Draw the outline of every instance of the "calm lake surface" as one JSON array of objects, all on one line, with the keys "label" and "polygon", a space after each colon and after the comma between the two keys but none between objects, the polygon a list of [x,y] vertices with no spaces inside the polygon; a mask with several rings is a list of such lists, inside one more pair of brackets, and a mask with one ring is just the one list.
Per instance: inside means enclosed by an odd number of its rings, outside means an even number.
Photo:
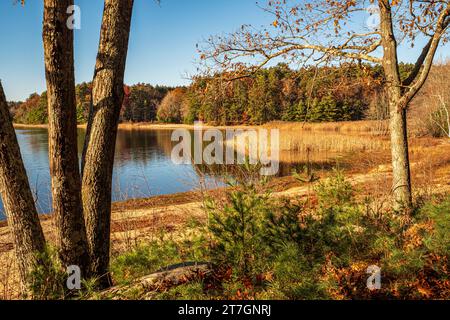
[{"label": "calm lake surface", "polygon": [[[117,141],[113,179],[113,201],[119,201],[134,198],[141,198],[150,196],[188,191],[199,188],[201,183],[211,188],[221,184],[221,180],[208,174],[204,176],[198,172],[198,168],[192,165],[175,165],[171,160],[172,143],[171,138],[172,130],[119,130]],[[34,129],[17,129],[16,132],[31,187],[35,195],[38,209],[40,213],[47,213],[51,211],[50,179],[48,155],[48,134],[47,129]],[[79,139],[78,148],[80,159],[85,134],[85,130],[79,129],[78,135]],[[4,219],[3,206],[0,200],[0,219]]]},{"label": "calm lake surface", "polygon": [[[112,201],[121,201],[134,198],[144,198],[157,195],[177,193],[203,188],[213,188],[224,185],[224,177],[232,174],[233,168],[225,167],[187,164],[181,165],[174,164],[171,159],[172,148],[178,143],[171,141],[172,130],[119,130],[117,141],[114,167]],[[31,187],[34,193],[39,213],[46,213],[51,212],[51,198],[48,153],[48,134],[47,129],[34,128],[30,129],[17,129],[16,132]],[[289,151],[283,153],[280,159],[280,169],[278,175],[282,176],[291,173],[293,166],[303,165],[305,161],[305,153]],[[85,134],[85,129],[78,129],[78,150],[80,158]],[[5,218],[1,201],[0,202],[0,220]],[[327,153],[323,157],[328,158]]]}]

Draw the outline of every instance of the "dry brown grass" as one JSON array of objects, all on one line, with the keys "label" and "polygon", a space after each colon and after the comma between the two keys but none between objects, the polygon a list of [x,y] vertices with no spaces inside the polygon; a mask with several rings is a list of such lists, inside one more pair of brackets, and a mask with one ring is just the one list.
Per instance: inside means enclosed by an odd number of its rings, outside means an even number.
[{"label": "dry brown grass", "polygon": [[[356,122],[316,123],[315,124],[286,122],[272,122],[259,127],[252,127],[255,129],[278,129],[280,138],[279,145],[280,162],[285,163],[296,163],[305,161],[309,161],[317,163],[323,163],[341,156],[347,153],[373,151],[385,151],[389,150],[390,144],[389,139],[385,136],[386,122],[372,121],[360,121]],[[246,152],[248,152],[248,145],[246,145]],[[235,141],[235,148],[237,147],[236,140]],[[231,140],[226,143],[231,144]]]},{"label": "dry brown grass", "polygon": [[362,121],[334,122],[314,123],[292,122],[273,121],[262,126],[265,128],[277,128],[281,130],[298,131],[313,131],[324,132],[347,133],[359,134],[382,135],[386,135],[388,131],[388,121],[368,120]]},{"label": "dry brown grass", "polygon": [[315,123],[305,123],[273,122],[262,126],[268,129],[280,129],[280,150],[285,151],[310,152],[311,154],[318,153],[327,153],[332,154],[348,152],[372,150],[387,150],[389,147],[389,142],[385,135],[387,123],[378,121],[357,121],[353,122]]},{"label": "dry brown grass", "polygon": [[331,132],[319,132],[313,131],[309,132],[301,131],[288,131],[283,129],[280,132],[281,139],[280,144],[280,151],[290,151],[307,152],[308,150],[313,153],[320,152],[338,153],[371,150],[387,150],[389,147],[389,141],[378,137],[359,135],[342,134]]}]

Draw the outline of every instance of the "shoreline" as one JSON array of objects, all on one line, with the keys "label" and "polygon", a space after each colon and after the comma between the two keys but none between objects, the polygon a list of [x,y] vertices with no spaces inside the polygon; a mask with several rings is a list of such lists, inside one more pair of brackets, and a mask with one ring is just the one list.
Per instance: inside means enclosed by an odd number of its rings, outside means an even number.
[{"label": "shoreline", "polygon": [[[118,129],[121,130],[169,130],[184,129],[193,130],[195,125],[187,124],[173,124],[151,123],[120,123]],[[209,129],[249,129],[254,128],[261,127],[263,126],[245,125],[221,126],[216,126],[204,124],[203,123],[202,128]],[[13,123],[13,127],[16,129],[48,129],[48,124],[27,124]],[[80,124],[76,126],[80,129],[86,129],[88,124]]]},{"label": "shoreline", "polygon": [[[294,130],[299,131],[339,132],[344,133],[364,133],[379,134],[386,130],[387,126],[387,121],[367,120],[361,120],[357,121],[325,122],[315,123],[274,121],[259,125],[241,124],[243,125],[222,125],[216,126],[203,123],[202,128],[207,129],[217,129],[221,130],[232,129],[254,129],[258,128],[267,129],[276,129],[288,131]],[[140,122],[138,123],[119,123],[119,130],[170,130],[183,129],[194,130],[194,124],[178,124],[160,123]],[[27,124],[13,123],[14,129],[47,129],[49,124]],[[86,129],[87,124],[80,124],[76,126],[80,129]]]},{"label": "shoreline", "polygon": [[[206,190],[202,192],[196,189],[189,191],[174,193],[163,194],[140,198],[132,198],[125,200],[112,202],[111,207],[112,212],[118,212],[156,208],[161,208],[189,204],[195,202],[197,202],[206,194],[210,196],[223,194],[225,191],[231,188],[224,186]],[[268,184],[277,192],[281,192],[295,187],[297,184],[296,180],[289,176],[283,177],[276,177]],[[42,222],[52,218],[52,212],[47,213],[40,213],[39,217]],[[7,225],[6,217],[0,219],[0,228],[6,227]]]}]

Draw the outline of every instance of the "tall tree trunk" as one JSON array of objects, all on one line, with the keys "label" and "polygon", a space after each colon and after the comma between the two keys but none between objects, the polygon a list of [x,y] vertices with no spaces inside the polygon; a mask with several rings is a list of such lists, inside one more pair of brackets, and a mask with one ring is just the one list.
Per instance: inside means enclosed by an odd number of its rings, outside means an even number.
[{"label": "tall tree trunk", "polygon": [[22,289],[23,294],[27,291],[29,279],[28,275],[39,262],[39,253],[43,253],[45,249],[45,242],[44,235],[39,220],[34,201],[20,152],[16,135],[11,121],[6,99],[0,81],[0,191],[4,206],[9,226],[12,233],[19,270]]},{"label": "tall tree trunk", "polygon": [[103,288],[111,285],[108,269],[109,265],[110,243],[111,196],[114,155],[119,116],[124,96],[124,76],[133,5],[133,0],[105,0],[99,47],[93,83],[92,101],[85,144],[83,153],[82,170],[82,193],[88,240],[91,257],[91,268],[92,274],[100,279],[99,284]]},{"label": "tall tree trunk", "polygon": [[409,151],[407,129],[407,124],[406,109],[401,108],[400,104],[395,100],[390,103],[390,126],[391,144],[393,179],[393,192],[395,204],[395,208],[398,210],[411,208],[412,204],[412,198],[411,185],[410,170]]},{"label": "tall tree trunk", "polygon": [[397,44],[393,29],[391,7],[388,0],[379,0],[380,11],[382,39],[384,51],[383,66],[385,72],[388,97],[389,97],[390,119],[391,151],[392,155],[393,185],[394,205],[396,209],[410,208],[412,204],[410,169],[407,130],[406,109],[401,106],[400,102],[402,95],[402,84],[398,67]]},{"label": "tall tree trunk", "polygon": [[77,131],[75,89],[73,41],[73,31],[67,25],[68,16],[67,11],[68,7],[73,5],[73,0],[44,0],[43,38],[45,66],[47,85],[49,128],[49,156],[52,191],[52,201],[57,234],[57,243],[61,260],[64,266],[76,265],[80,267],[84,276],[88,276],[87,272],[89,267],[89,254],[84,219],[82,210],[81,191],[81,180],[77,147]]}]

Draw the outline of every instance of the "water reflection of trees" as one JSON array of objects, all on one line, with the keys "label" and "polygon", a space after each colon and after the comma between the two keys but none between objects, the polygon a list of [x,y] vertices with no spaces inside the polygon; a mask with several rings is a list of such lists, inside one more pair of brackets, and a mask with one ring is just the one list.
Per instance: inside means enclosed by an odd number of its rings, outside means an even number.
[{"label": "water reflection of trees", "polygon": [[19,143],[21,142],[26,145],[32,153],[36,154],[45,152],[44,153],[48,154],[48,133],[47,129],[37,128],[39,129],[34,129],[16,130]]},{"label": "water reflection of trees", "polygon": [[[160,145],[161,137],[162,133],[155,131],[147,131],[121,130],[117,136],[116,147],[116,161],[121,162],[133,161],[145,165],[153,161],[162,161],[160,160],[166,156]],[[168,136],[169,142],[170,140],[170,136]]]},{"label": "water reflection of trees", "polygon": [[[117,135],[116,146],[116,161],[119,165],[126,162],[131,161],[139,164],[146,165],[153,161],[161,161],[169,157],[170,159],[171,148],[171,131],[167,130],[119,130]],[[85,137],[85,129],[79,129],[78,134],[78,147],[79,153],[81,156]]]},{"label": "water reflection of trees", "polygon": [[[178,142],[171,142],[172,130],[119,130],[117,137],[116,148],[116,164],[120,166],[122,163],[132,162],[138,165],[146,166],[152,162],[159,162],[170,161],[173,148]],[[327,152],[322,152],[316,151],[308,153],[297,151],[280,151],[280,164],[277,176],[285,176],[291,174],[292,170],[296,168],[301,167],[309,163],[315,170],[326,170],[335,165],[334,154]],[[30,130],[20,130],[20,135],[32,153],[48,153],[48,141],[47,129],[32,129]],[[241,166],[237,165],[217,165],[195,164],[192,159],[192,165],[199,175],[209,175],[218,177],[235,176],[241,170]],[[78,150],[81,157],[85,136],[85,129],[78,129]],[[194,155],[194,138],[193,131],[191,131],[191,154]],[[203,142],[204,149],[210,142]],[[224,155],[229,147],[224,146]]]},{"label": "water reflection of trees", "polygon": [[[171,161],[171,154],[175,145],[179,143],[171,141],[172,130],[120,130],[118,135],[117,144],[117,151],[120,155],[122,161],[130,160],[146,164],[156,158],[160,159],[162,157],[166,160]],[[326,152],[315,152],[308,154],[303,152],[283,151],[280,154],[280,162],[278,176],[283,176],[290,175],[294,169],[301,168],[308,163],[316,170],[328,170],[336,164],[333,154]],[[242,171],[242,166],[235,164],[226,165],[220,164],[209,165],[203,164],[195,164],[193,159],[191,159],[192,166],[199,176],[202,175],[219,177],[224,178],[231,176],[235,176]],[[194,155],[194,136],[191,130],[191,154]],[[226,155],[227,149],[231,146],[224,146],[224,150],[223,154]],[[210,142],[203,142],[204,149]]]}]

